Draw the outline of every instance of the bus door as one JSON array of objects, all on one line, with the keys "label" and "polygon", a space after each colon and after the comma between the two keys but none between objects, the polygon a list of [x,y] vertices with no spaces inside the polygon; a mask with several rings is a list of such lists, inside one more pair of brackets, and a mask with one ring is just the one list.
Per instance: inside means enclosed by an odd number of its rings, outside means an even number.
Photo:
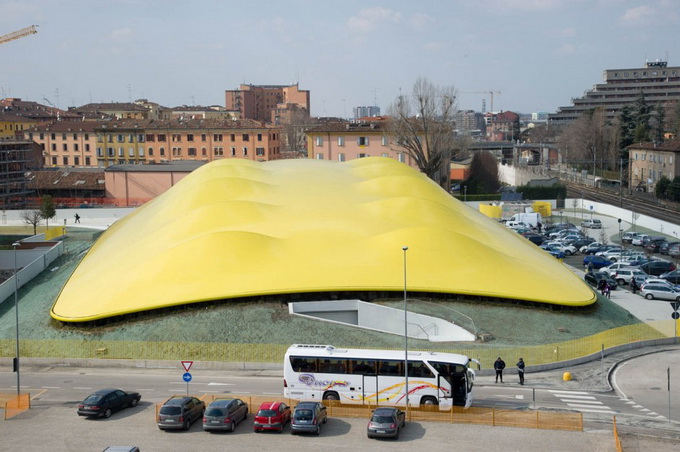
[{"label": "bus door", "polygon": [[452,365],[451,368],[450,378],[452,402],[454,406],[467,406],[467,390],[468,384],[467,380],[468,376],[466,367],[461,365]]},{"label": "bus door", "polygon": [[377,375],[362,375],[362,395],[364,403],[378,404],[378,379]]}]

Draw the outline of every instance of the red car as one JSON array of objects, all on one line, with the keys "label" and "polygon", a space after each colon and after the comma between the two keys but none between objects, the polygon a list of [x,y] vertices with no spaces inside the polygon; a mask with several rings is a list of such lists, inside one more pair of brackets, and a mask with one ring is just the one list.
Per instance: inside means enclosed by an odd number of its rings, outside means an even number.
[{"label": "red car", "polygon": [[280,433],[282,432],[286,423],[290,422],[291,416],[291,408],[284,403],[280,402],[266,402],[261,404],[259,409],[255,416],[254,423],[254,431],[259,432],[265,430],[274,430]]}]

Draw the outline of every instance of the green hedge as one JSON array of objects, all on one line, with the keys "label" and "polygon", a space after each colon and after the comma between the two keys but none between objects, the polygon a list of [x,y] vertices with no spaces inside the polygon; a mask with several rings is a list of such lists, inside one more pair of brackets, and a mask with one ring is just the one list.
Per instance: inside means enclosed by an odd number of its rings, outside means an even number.
[{"label": "green hedge", "polygon": [[468,194],[465,196],[462,194],[455,194],[454,197],[462,201],[466,200],[467,201],[500,201],[502,195],[498,194]]},{"label": "green hedge", "polygon": [[559,199],[557,198],[565,199],[567,191],[566,186],[558,184],[555,184],[551,186],[518,186],[515,191],[523,194],[523,199],[535,200],[540,199],[544,200],[549,199]]}]

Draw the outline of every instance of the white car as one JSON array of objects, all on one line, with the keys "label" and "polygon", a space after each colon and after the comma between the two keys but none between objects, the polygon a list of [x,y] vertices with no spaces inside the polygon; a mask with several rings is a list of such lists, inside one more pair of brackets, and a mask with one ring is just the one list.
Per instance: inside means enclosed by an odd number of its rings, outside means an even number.
[{"label": "white car", "polygon": [[649,235],[645,234],[640,234],[638,235],[632,239],[632,245],[641,246],[643,243],[644,239],[649,237]]},{"label": "white car", "polygon": [[672,286],[665,285],[652,283],[646,283],[641,289],[640,293],[647,299],[657,299],[675,301],[680,301],[680,290]]},{"label": "white car", "polygon": [[648,275],[642,271],[634,267],[623,267],[616,271],[609,276],[613,279],[616,280],[619,285],[630,284],[631,279],[635,278],[637,283],[642,284],[648,277]]},{"label": "white car", "polygon": [[[599,271],[606,273],[608,276],[613,277],[613,276],[617,271],[626,268],[627,268],[631,267],[622,263],[620,263],[616,262],[606,267],[604,267]],[[638,269],[637,270],[644,274],[644,272],[643,272]]]},{"label": "white car", "polygon": [[572,255],[576,253],[577,249],[573,246],[569,245],[565,245],[558,241],[549,241],[551,242],[546,242],[542,244],[543,247],[543,245],[552,247],[557,249],[566,255]]},{"label": "white car", "polygon": [[597,219],[594,219],[590,220],[586,220],[581,223],[581,227],[587,228],[600,229],[602,228],[602,225],[601,220]]}]

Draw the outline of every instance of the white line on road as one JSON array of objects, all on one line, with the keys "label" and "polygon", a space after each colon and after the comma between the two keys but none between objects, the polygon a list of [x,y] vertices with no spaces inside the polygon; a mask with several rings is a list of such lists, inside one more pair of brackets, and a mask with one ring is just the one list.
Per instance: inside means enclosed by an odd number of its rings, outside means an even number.
[{"label": "white line on road", "polygon": [[568,403],[567,405],[571,407],[579,408],[579,407],[595,409],[604,409],[608,410],[611,409],[607,406],[597,406],[581,404],[576,404]]},{"label": "white line on road", "polygon": [[45,389],[60,389],[60,387],[47,386],[43,386],[40,388]]},{"label": "white line on road", "polygon": [[567,398],[574,399],[587,399],[594,400],[597,398],[593,396],[589,396],[571,395],[572,394],[566,395],[559,395],[557,394],[554,396]]},{"label": "white line on road", "polygon": [[73,387],[74,390],[90,390],[93,388],[89,387]]},{"label": "white line on road", "polygon": [[524,399],[524,395],[515,395],[515,399],[519,399],[522,400]]},{"label": "white line on road", "polygon": [[586,404],[599,405],[604,405],[603,402],[597,401],[579,400],[561,399],[563,402],[568,403]]},{"label": "white line on road", "polygon": [[588,392],[580,391],[574,391],[554,390],[548,390],[548,392],[553,393],[557,393],[557,394],[561,393],[566,394],[577,394],[586,395],[590,394]]},{"label": "white line on road", "polygon": [[583,409],[578,409],[578,411],[585,412],[595,413],[606,414],[619,414],[615,411],[603,411],[599,410]]},{"label": "white line on road", "polygon": [[278,395],[276,396],[282,395],[281,393],[265,392],[261,393],[264,395]]},{"label": "white line on road", "polygon": [[212,382],[208,383],[208,386],[217,386],[215,385],[224,386],[232,386],[235,384],[227,383],[223,383]]},{"label": "white line on road", "polygon": [[143,391],[153,391],[156,389],[146,388],[138,388],[140,389],[136,389],[134,390],[140,392]]}]

